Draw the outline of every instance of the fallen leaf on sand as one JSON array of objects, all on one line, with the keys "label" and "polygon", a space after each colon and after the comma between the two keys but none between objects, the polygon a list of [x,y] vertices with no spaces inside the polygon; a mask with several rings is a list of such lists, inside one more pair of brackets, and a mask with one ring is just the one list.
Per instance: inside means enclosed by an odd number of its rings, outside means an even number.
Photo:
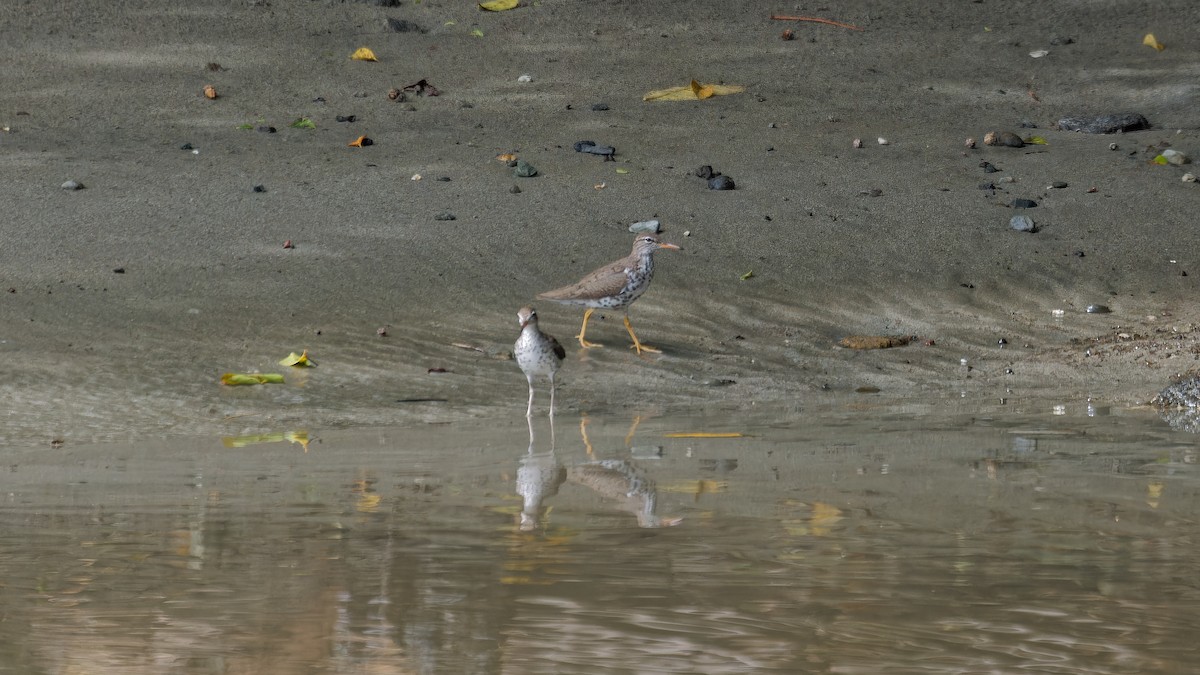
[{"label": "fallen leaf on sand", "polygon": [[310,119],[302,116],[290,124],[291,127],[305,129],[316,129],[315,123]]},{"label": "fallen leaf on sand", "polygon": [[702,84],[693,79],[689,85],[680,87],[651,91],[643,96],[644,101],[656,100],[661,101],[702,100],[716,96],[739,93],[745,90],[745,86],[709,84]]},{"label": "fallen leaf on sand", "polygon": [[275,443],[287,441],[301,445],[307,453],[310,440],[307,431],[298,431],[296,432],[281,432],[222,437],[221,441],[223,446],[229,448],[240,448],[258,444]]},{"label": "fallen leaf on sand", "polygon": [[852,335],[842,339],[839,344],[844,347],[863,350],[870,349],[882,349],[901,346],[908,344],[912,338],[901,336],[874,336]]},{"label": "fallen leaf on sand", "polygon": [[498,154],[495,159],[501,162],[506,163],[512,161],[516,161],[517,155],[513,153]]},{"label": "fallen leaf on sand", "polygon": [[206,98],[210,99],[210,100],[218,98],[218,94],[215,88],[211,85],[204,85],[203,92]]},{"label": "fallen leaf on sand", "polygon": [[375,62],[379,61],[372,50],[366,47],[361,47],[352,54],[350,58],[354,60]]},{"label": "fallen leaf on sand", "polygon": [[315,367],[317,364],[309,358],[306,349],[300,354],[293,352],[287,357],[281,360],[279,364],[284,366]]},{"label": "fallen leaf on sand", "polygon": [[235,373],[229,372],[222,375],[220,383],[228,386],[251,385],[273,383],[284,383],[284,377],[280,374],[248,373]]},{"label": "fallen leaf on sand", "polygon": [[373,144],[373,141],[365,135],[363,135],[348,144],[349,147],[365,147]]},{"label": "fallen leaf on sand", "polygon": [[1032,145],[1048,145],[1047,141],[1044,137],[1038,136],[1029,136],[1028,138],[1024,139],[1024,143]]},{"label": "fallen leaf on sand", "polygon": [[1165,45],[1157,41],[1154,35],[1149,33],[1144,36],[1143,43],[1144,45],[1152,47],[1157,51],[1161,51],[1165,49]]},{"label": "fallen leaf on sand", "polygon": [[509,10],[517,7],[519,4],[518,0],[492,0],[488,2],[478,3],[481,10],[491,11],[495,12]]},{"label": "fallen leaf on sand", "polygon": [[740,275],[740,280],[744,281],[749,279],[755,276],[753,271],[752,270]]}]

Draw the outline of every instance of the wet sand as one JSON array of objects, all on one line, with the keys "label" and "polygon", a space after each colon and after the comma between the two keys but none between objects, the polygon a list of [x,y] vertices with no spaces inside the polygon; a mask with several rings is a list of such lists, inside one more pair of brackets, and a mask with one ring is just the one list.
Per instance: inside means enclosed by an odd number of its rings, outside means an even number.
[{"label": "wet sand", "polygon": [[[644,359],[629,353],[618,315],[594,323],[588,335],[609,347],[567,356],[560,399],[567,412],[727,410],[763,404],[937,412],[962,401],[1138,403],[1196,364],[1197,184],[1179,181],[1187,168],[1149,164],[1159,143],[1200,156],[1196,110],[1200,7],[1178,0],[1144,8],[1026,2],[945,3],[917,8],[854,2],[827,8],[748,3],[540,2],[505,13],[481,13],[470,3],[424,2],[387,8],[365,3],[92,2],[0,7],[0,52],[7,66],[0,98],[0,152],[7,174],[0,200],[0,394],[6,400],[2,444],[125,439],[140,436],[435,422],[517,415],[524,404],[525,380],[503,355],[517,335],[515,310],[535,297],[629,251],[628,223],[657,217],[683,251],[661,253],[654,286],[631,310],[639,336],[665,353]],[[1144,113],[1154,128],[1111,138],[1051,130],[1059,116],[1127,111]],[[306,347],[321,364],[281,385],[225,390],[215,383],[225,371],[277,371],[277,359]],[[745,85],[745,93],[684,103],[642,102],[643,93],[693,80]],[[966,149],[963,140],[993,129],[1044,136],[1046,146]],[[836,347],[841,336],[858,333],[919,336],[907,347],[864,353]],[[544,304],[541,325],[567,343],[582,315],[576,309]],[[1008,229],[1016,198],[1036,199],[1034,235]],[[736,179],[736,191],[708,191],[692,171],[706,163]],[[441,96],[390,101],[386,92],[425,79],[441,90]],[[864,29],[771,21],[780,12],[827,16]],[[514,152],[540,169],[537,178],[518,178],[494,156]],[[616,162],[573,151],[572,143],[584,139],[617,147]],[[428,32],[388,31],[388,17],[412,22]],[[379,63],[349,60],[361,45],[375,50]],[[1160,53],[1140,43],[1150,30],[1168,47]],[[363,133],[376,142],[366,149],[346,146]],[[1086,314],[1089,304],[1105,304],[1112,314]],[[289,127],[303,116],[317,129]],[[275,126],[273,135],[238,127]]]}]

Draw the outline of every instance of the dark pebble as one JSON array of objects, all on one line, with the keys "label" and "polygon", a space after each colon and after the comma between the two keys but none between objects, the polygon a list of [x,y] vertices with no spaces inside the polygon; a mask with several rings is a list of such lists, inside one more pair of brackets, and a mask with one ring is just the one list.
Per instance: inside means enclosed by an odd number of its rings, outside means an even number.
[{"label": "dark pebble", "polygon": [[114,269],[113,268],[113,272],[117,274],[125,274],[126,271],[124,267],[119,267]]},{"label": "dark pebble", "polygon": [[514,185],[510,187],[509,192],[513,194],[517,194],[521,193],[521,190],[519,186],[515,185]]},{"label": "dark pebble", "polygon": [[1018,126],[1021,128],[1030,129],[1036,129],[1037,127],[1036,123],[1026,119],[1027,120],[1022,120]]},{"label": "dark pebble", "polygon": [[1081,250],[1075,250],[1072,255],[1076,257],[1081,258],[1086,257],[1085,251]]},{"label": "dark pebble", "polygon": [[[427,29],[413,22],[403,19],[397,19],[388,17],[385,24],[388,31],[401,33],[408,32],[414,32],[423,34],[429,32]],[[392,4],[384,6],[393,6],[401,4],[399,0],[373,0],[377,4],[384,2],[391,2]]]},{"label": "dark pebble", "polygon": [[514,169],[514,174],[518,177],[532,177],[537,175],[538,171],[535,167],[524,160],[518,159]]},{"label": "dark pebble", "polygon": [[609,111],[610,109],[609,105],[602,103],[597,103],[592,105],[591,110],[599,112],[602,111]]},{"label": "dark pebble", "polygon": [[1025,145],[1024,141],[1017,135],[1011,132],[1001,132],[997,137],[996,144],[1001,146],[1019,148]]},{"label": "dark pebble", "polygon": [[1065,36],[1060,37],[1051,38],[1050,45],[1054,46],[1074,44],[1075,40],[1073,37]]},{"label": "dark pebble", "polygon": [[437,221],[452,221],[456,220],[456,216],[452,213],[448,212],[445,212],[434,215],[434,219]]},{"label": "dark pebble", "polygon": [[713,190],[735,190],[735,183],[729,176],[719,175],[708,180],[708,189]]},{"label": "dark pebble", "polygon": [[342,116],[344,115],[339,115],[334,119],[338,122],[344,122],[351,123],[356,121],[356,116],[352,115]]},{"label": "dark pebble", "polygon": [[982,161],[979,166],[987,173],[995,173],[1001,171],[989,162],[985,161]]},{"label": "dark pebble", "polygon": [[186,142],[180,146],[180,149],[185,151],[189,151],[194,149],[194,147],[190,142]]},{"label": "dark pebble", "polygon": [[435,180],[441,182],[450,182],[451,178],[447,176],[440,176],[435,179]]},{"label": "dark pebble", "polygon": [[261,185],[255,185],[252,189],[253,192],[257,193],[261,193],[266,191],[265,186],[260,184]]},{"label": "dark pebble", "polygon": [[1068,183],[1063,181],[1054,181],[1050,186],[1056,189],[1063,189],[1068,187]]},{"label": "dark pebble", "polygon": [[979,184],[978,189],[983,190],[995,190],[997,186],[990,182],[986,182]]},{"label": "dark pebble", "polygon": [[1037,202],[1033,200],[1019,198],[1014,200],[1009,204],[1013,208],[1033,208],[1038,206]]},{"label": "dark pebble", "polygon": [[264,133],[276,133],[276,128],[272,126],[257,126],[256,131]]},{"label": "dark pebble", "polygon": [[578,152],[593,154],[608,157],[615,155],[615,147],[604,145],[598,145],[592,141],[579,141],[574,144],[574,149]]},{"label": "dark pebble", "polygon": [[1101,134],[1107,134],[1147,129],[1151,128],[1150,123],[1143,115],[1135,113],[1123,113],[1084,117],[1063,117],[1056,123],[1059,129],[1065,131],[1079,131],[1084,133]]},{"label": "dark pebble", "polygon": [[703,179],[708,180],[721,175],[721,173],[713,170],[712,166],[708,165],[704,165],[695,170],[694,174]]},{"label": "dark pebble", "polygon": [[1108,306],[1099,304],[1091,304],[1086,307],[1086,312],[1096,314],[1109,314],[1112,310]]}]

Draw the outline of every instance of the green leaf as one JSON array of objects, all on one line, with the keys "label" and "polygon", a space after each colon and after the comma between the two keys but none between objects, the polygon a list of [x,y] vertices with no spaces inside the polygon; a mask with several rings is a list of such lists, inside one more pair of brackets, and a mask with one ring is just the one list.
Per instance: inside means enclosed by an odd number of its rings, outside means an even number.
[{"label": "green leaf", "polygon": [[290,124],[290,127],[304,129],[315,129],[317,128],[314,122],[310,119],[306,117],[301,117]]}]

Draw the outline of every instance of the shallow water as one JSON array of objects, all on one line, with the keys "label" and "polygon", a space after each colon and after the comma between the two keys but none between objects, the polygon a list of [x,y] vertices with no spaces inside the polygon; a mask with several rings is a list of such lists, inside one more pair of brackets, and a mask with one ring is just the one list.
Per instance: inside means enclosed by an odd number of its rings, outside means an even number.
[{"label": "shallow water", "polygon": [[[524,419],[372,430],[287,433],[149,443],[4,450],[0,538],[0,673],[470,673],[1017,672],[1062,673],[1194,672],[1194,639],[1200,626],[1200,480],[1196,436],[1171,430],[1150,412],[1088,408],[1084,403],[1016,415],[998,410],[936,417],[847,409],[814,412],[785,408],[691,417],[563,416],[533,420],[533,443]],[[677,432],[741,433],[735,438],[678,438]]]}]

